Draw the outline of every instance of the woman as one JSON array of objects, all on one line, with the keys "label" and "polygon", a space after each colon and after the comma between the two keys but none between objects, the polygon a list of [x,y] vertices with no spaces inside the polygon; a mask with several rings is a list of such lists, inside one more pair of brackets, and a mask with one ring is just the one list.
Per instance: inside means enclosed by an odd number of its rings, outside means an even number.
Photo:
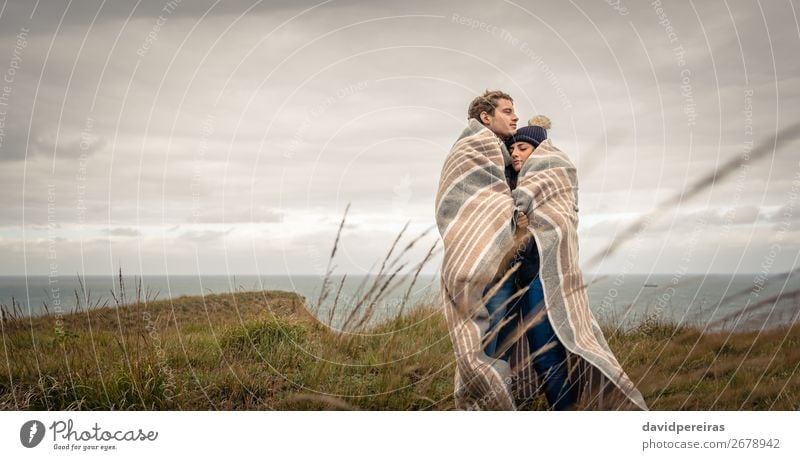
[{"label": "woman", "polygon": [[[498,344],[508,344],[524,325],[528,325],[524,332],[533,358],[532,364],[538,376],[543,382],[545,397],[553,410],[570,410],[577,400],[577,394],[567,375],[566,350],[555,334],[546,315],[537,318],[544,306],[544,295],[539,274],[539,254],[534,239],[527,229],[529,223],[526,215],[520,211],[517,216],[517,243],[504,262],[500,275],[506,278],[486,303],[490,316],[490,327],[487,333],[484,350],[488,356],[509,360],[511,351],[510,346],[498,353]],[[512,160],[510,165],[506,167],[506,179],[512,192],[516,187],[518,175],[524,163],[547,137],[547,130],[551,122],[545,117],[534,118],[538,124],[521,128],[505,142]],[[499,280],[495,280],[484,292],[486,296]],[[514,294],[528,287],[526,291],[514,299]],[[502,273],[517,267],[510,275]],[[538,355],[536,350],[543,350]]]}]

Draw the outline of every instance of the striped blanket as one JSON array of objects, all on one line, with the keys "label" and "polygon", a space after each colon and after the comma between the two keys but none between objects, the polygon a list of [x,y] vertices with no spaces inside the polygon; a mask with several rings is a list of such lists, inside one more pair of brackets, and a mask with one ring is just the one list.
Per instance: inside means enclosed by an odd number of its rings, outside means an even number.
[{"label": "striped blanket", "polygon": [[541,144],[520,170],[517,188],[512,192],[506,182],[503,168],[511,162],[506,148],[492,132],[473,119],[453,146],[444,163],[436,199],[436,220],[444,245],[441,286],[445,315],[456,357],[455,396],[457,408],[464,409],[512,410],[541,394],[541,384],[531,364],[532,357],[524,333],[514,334],[509,361],[488,356],[482,351],[490,321],[485,303],[484,290],[496,277],[505,257],[515,246],[515,212],[522,209],[529,217],[529,226],[540,252],[540,275],[544,289],[546,310],[555,332],[567,350],[569,376],[578,385],[579,409],[647,409],[644,400],[611,351],[590,309],[578,260],[577,213],[577,180],[575,167],[565,155],[548,141]]}]

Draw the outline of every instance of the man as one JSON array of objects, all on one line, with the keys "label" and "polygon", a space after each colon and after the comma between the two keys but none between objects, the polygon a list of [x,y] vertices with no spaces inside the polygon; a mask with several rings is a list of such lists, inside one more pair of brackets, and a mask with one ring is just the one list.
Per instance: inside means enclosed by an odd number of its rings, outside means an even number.
[{"label": "man", "polygon": [[500,140],[504,140],[512,136],[516,130],[518,118],[514,111],[513,100],[510,95],[501,91],[486,91],[483,95],[475,98],[468,107],[468,118],[473,118],[479,121],[496,135]]},{"label": "man", "polygon": [[[511,96],[501,91],[487,91],[470,102],[468,109],[468,125],[451,151],[443,166],[436,206],[437,222],[444,244],[444,259],[441,281],[445,305],[444,309],[456,355],[455,397],[458,408],[516,409],[511,390],[511,368],[507,361],[490,358],[477,345],[485,341],[492,322],[487,308],[474,308],[483,303],[485,287],[496,277],[495,273],[487,273],[487,267],[498,268],[509,244],[497,244],[497,234],[502,241],[510,241],[513,237],[515,225],[509,225],[515,218],[513,199],[505,178],[505,168],[511,166],[511,159],[504,141],[515,133],[518,120]],[[487,221],[490,228],[485,228],[475,222]],[[480,251],[481,255],[476,258],[475,251]],[[466,198],[471,204],[464,207]]]}]

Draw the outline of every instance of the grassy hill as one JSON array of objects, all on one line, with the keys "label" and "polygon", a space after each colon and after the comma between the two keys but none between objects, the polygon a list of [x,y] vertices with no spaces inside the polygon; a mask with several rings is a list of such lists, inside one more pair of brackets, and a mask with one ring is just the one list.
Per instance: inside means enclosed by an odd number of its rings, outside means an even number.
[{"label": "grassy hill", "polygon": [[[0,410],[162,410],[166,409],[205,410],[322,409],[343,408],[379,410],[453,409],[453,353],[441,313],[431,306],[419,306],[402,317],[361,334],[340,334],[317,321],[307,312],[302,298],[290,292],[268,291],[177,298],[168,300],[124,302],[122,306],[91,309],[68,314],[16,319],[7,314],[1,325]],[[630,332],[605,331],[610,345],[652,409],[741,410],[797,410],[800,406],[800,326],[762,332],[702,334],[699,330],[680,328],[651,321]],[[542,398],[531,405],[530,409],[546,409]]]}]

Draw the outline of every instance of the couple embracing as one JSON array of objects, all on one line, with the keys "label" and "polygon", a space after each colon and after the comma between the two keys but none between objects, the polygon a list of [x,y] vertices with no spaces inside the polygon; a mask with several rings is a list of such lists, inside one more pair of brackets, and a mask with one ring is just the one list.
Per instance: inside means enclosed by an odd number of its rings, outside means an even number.
[{"label": "couple embracing", "polygon": [[456,356],[455,401],[459,409],[514,410],[543,393],[552,410],[599,409],[647,409],[646,403],[610,349],[590,309],[578,257],[578,191],[575,165],[546,136],[551,123],[544,117],[534,117],[527,126],[518,129],[512,96],[500,91],[489,91],[473,100],[468,109],[469,122],[445,158],[436,199],[436,220],[444,245],[441,285],[445,316]]}]

